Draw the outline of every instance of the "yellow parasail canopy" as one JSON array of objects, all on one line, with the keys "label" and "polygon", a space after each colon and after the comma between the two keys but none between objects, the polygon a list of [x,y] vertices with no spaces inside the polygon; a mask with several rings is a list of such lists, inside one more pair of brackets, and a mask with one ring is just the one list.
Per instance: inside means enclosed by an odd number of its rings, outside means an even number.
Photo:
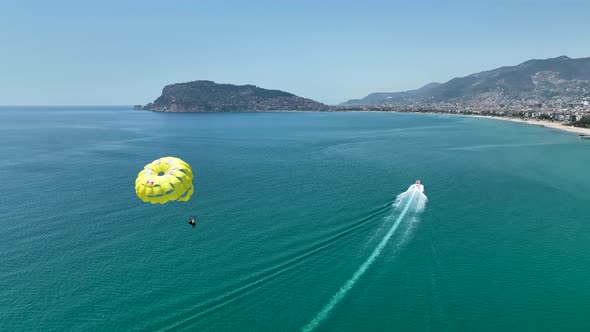
[{"label": "yellow parasail canopy", "polygon": [[181,159],[173,157],[163,157],[152,162],[146,165],[143,170],[139,172],[135,184],[135,190],[138,197],[145,202],[164,204],[170,201],[188,201],[194,190],[192,182],[193,176],[191,167]]}]

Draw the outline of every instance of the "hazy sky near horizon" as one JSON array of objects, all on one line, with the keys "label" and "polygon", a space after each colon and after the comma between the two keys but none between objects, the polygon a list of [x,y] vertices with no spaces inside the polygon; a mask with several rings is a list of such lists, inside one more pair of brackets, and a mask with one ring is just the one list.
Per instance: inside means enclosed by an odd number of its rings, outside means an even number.
[{"label": "hazy sky near horizon", "polygon": [[590,56],[590,45],[587,34],[590,30],[590,1],[540,1],[518,0],[478,1],[330,1],[309,0],[287,1],[59,1],[0,1],[0,105],[89,105],[144,104],[157,98],[165,84],[205,79],[220,83],[251,84],[266,88],[279,89],[328,103],[335,103],[377,92],[414,89],[430,82],[443,82],[455,77],[507,65],[514,65],[532,58],[546,58],[566,55],[575,58]]}]

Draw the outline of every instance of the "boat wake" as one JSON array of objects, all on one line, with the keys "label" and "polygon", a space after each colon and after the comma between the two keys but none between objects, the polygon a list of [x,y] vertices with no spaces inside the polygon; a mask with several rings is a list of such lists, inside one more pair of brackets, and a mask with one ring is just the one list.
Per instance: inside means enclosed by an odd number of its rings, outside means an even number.
[{"label": "boat wake", "polygon": [[245,276],[237,282],[218,292],[213,292],[202,297],[204,301],[196,301],[191,297],[182,302],[174,303],[173,307],[180,307],[184,309],[162,318],[154,319],[161,310],[153,311],[149,313],[151,323],[147,326],[141,326],[140,330],[153,330],[170,331],[195,329],[198,323],[205,319],[213,312],[241,299],[254,292],[265,284],[269,283],[283,275],[290,273],[304,264],[309,259],[320,254],[325,250],[354,235],[359,231],[370,226],[372,222],[376,220],[390,209],[389,204],[383,204],[363,214],[353,222],[320,237],[321,241],[315,241],[302,249],[281,255],[266,264],[262,264],[253,269],[257,272]]},{"label": "boat wake", "polygon": [[[326,319],[335,306],[339,303],[365,273],[381,253],[408,213],[418,213],[424,210],[427,200],[427,196],[423,193],[424,187],[418,179],[415,184],[411,185],[408,190],[398,195],[393,204],[396,211],[401,211],[386,234],[378,244],[367,259],[356,271],[351,278],[347,281],[314,318],[311,322],[302,328],[302,331],[306,332],[314,330],[322,321]],[[393,214],[387,217],[388,222],[394,218]]]},{"label": "boat wake", "polygon": [[423,211],[428,200],[426,195],[424,193],[424,186],[418,181],[409,187],[408,190],[398,195],[394,201],[393,205],[397,210],[401,210],[407,205],[409,205],[408,210],[414,213],[422,212]]}]

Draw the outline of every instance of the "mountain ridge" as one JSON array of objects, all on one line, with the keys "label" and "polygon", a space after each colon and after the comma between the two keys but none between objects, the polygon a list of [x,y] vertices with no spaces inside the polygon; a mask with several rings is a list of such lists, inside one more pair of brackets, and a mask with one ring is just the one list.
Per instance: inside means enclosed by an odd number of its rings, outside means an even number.
[{"label": "mountain ridge", "polygon": [[390,92],[372,93],[363,98],[349,100],[339,105],[343,106],[375,105],[400,104],[398,105],[449,102],[494,103],[502,103],[516,101],[546,102],[559,98],[590,98],[590,57],[573,59],[564,55],[558,57],[546,59],[532,59],[513,66],[505,66],[468,75],[454,78],[444,83],[431,83],[417,89],[399,92]]}]

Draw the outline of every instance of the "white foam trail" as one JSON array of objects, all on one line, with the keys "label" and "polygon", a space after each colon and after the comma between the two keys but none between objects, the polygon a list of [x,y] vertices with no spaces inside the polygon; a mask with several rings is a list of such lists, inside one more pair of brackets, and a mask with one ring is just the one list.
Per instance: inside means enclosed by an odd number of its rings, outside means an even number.
[{"label": "white foam trail", "polygon": [[[412,186],[407,191],[397,196],[393,206],[397,208],[403,205],[403,209],[387,233],[368,258],[357,270],[354,274],[340,289],[323,308],[314,318],[311,322],[302,328],[302,331],[307,332],[311,331],[317,327],[323,320],[327,318],[329,314],[333,309],[344,297],[348,292],[356,283],[361,276],[365,273],[382,251],[401,223],[408,211],[418,212],[423,210],[426,202],[426,196],[422,193],[422,189]],[[420,198],[417,200],[420,205],[416,208],[413,203],[415,197]]]},{"label": "white foam trail", "polygon": [[393,204],[394,207],[398,210],[406,206],[406,201],[413,199],[414,203],[411,205],[410,212],[421,212],[423,211],[428,200],[426,195],[423,194],[424,187],[418,184],[414,184],[409,187],[407,191],[402,193],[397,196]]}]

